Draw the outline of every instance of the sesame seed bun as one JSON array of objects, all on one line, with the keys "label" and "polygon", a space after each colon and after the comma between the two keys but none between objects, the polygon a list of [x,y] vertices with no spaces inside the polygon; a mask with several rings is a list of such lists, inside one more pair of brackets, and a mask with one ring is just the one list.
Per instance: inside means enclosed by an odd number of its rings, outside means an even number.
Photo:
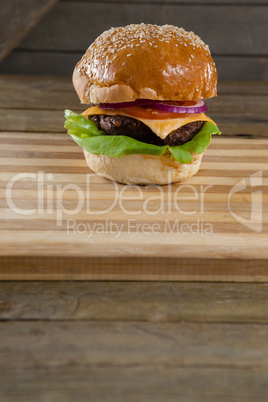
[{"label": "sesame seed bun", "polygon": [[116,181],[125,184],[138,184],[143,185],[156,184],[163,185],[183,181],[196,174],[199,169],[203,154],[193,154],[194,158],[192,162],[187,164],[182,164],[174,160],[172,156],[159,156],[139,154],[126,155],[118,158],[102,155],[94,155],[84,150],[84,154],[89,168],[99,175],[108,179]]},{"label": "sesame seed bun", "polygon": [[192,32],[186,32],[183,28],[179,28],[169,25],[162,26],[141,24],[133,24],[123,27],[113,28],[103,33],[93,42],[75,68],[73,75],[73,84],[82,103],[101,103],[133,101],[140,98],[159,100],[195,100],[213,97],[217,95],[217,72],[208,47],[199,37]]}]

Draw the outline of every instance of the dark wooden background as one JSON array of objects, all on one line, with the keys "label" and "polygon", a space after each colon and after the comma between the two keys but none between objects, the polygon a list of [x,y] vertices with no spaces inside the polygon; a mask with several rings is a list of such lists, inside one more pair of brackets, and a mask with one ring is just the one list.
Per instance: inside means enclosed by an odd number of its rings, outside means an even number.
[{"label": "dark wooden background", "polygon": [[56,5],[42,20],[18,45],[0,65],[0,73],[28,74],[71,75],[74,66],[91,42],[101,33],[112,26],[118,26],[139,22],[162,24],[172,24],[183,27],[187,30],[192,30],[208,43],[218,68],[220,80],[268,80],[268,0],[206,0],[202,1],[194,0],[108,0],[104,1],[90,0],[61,0]]}]

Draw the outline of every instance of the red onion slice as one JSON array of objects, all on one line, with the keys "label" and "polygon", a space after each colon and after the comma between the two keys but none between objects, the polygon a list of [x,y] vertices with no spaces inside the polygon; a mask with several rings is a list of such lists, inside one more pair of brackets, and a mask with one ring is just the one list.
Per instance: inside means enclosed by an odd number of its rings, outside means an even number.
[{"label": "red onion slice", "polygon": [[[172,102],[167,101],[159,102],[148,105],[151,109],[159,110],[161,111],[173,113],[203,113],[207,111],[208,109],[204,101],[202,100],[198,100],[196,101],[185,102],[175,101],[170,101]],[[193,105],[187,105],[186,103],[193,103]],[[183,105],[184,102],[185,104]]]},{"label": "red onion slice", "polygon": [[111,109],[109,110],[122,109],[137,106],[144,108],[148,108],[152,109],[166,112],[171,113],[205,113],[208,109],[204,101],[203,100],[191,101],[163,101],[144,99],[137,99],[137,100],[130,102],[106,103],[100,103],[99,106],[102,109]]}]

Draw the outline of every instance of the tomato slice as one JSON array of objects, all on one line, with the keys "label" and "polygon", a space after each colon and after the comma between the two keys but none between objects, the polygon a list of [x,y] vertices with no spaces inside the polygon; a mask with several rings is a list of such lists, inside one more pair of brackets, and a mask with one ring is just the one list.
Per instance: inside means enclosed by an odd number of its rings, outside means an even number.
[{"label": "tomato slice", "polygon": [[169,119],[174,119],[179,118],[186,117],[190,114],[177,113],[173,113],[156,110],[149,107],[143,107],[138,106],[134,107],[124,108],[116,110],[117,114],[124,113],[125,113],[134,117],[137,117],[143,119],[152,119],[156,120]]}]

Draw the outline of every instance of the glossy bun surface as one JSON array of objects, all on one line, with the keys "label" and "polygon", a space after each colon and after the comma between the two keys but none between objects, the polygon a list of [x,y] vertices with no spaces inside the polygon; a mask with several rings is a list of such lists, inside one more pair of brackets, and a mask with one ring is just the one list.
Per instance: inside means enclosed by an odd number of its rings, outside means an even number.
[{"label": "glossy bun surface", "polygon": [[194,100],[213,97],[217,95],[217,71],[208,47],[199,37],[192,32],[187,32],[183,29],[170,25],[161,26],[146,24],[134,24],[123,27],[113,28],[102,33],[91,45],[74,69],[73,80],[74,86],[82,103],[99,103],[132,101],[140,98],[160,100]]}]

